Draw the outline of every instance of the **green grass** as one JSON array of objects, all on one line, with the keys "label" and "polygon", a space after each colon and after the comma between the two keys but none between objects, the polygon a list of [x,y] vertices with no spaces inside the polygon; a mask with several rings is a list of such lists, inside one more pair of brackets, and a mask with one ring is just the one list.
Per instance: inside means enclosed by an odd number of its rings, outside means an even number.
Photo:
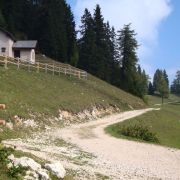
[{"label": "green grass", "polygon": [[[159,104],[160,106],[162,102],[162,99],[158,96],[153,96],[147,95],[149,96],[146,96],[148,100],[148,103],[150,106]],[[169,103],[177,101],[180,101],[180,96],[176,96],[176,95],[171,94],[170,93],[169,98],[164,98],[164,103],[166,103],[164,104]]]},{"label": "green grass", "polygon": [[26,70],[16,70],[16,68],[12,66],[7,70],[0,66],[0,103],[4,103],[7,105],[7,109],[4,111],[0,110],[0,117],[9,120],[15,115],[18,115],[25,118],[29,117],[29,113],[40,114],[46,116],[58,116],[58,110],[62,109],[74,112],[78,112],[84,109],[89,109],[94,106],[98,106],[107,107],[110,105],[119,107],[121,110],[125,110],[129,109],[128,105],[129,105],[135,108],[141,108],[145,106],[142,100],[127,93],[113,86],[90,75],[88,76],[88,80],[80,80],[75,78],[62,75],[61,76],[42,73],[30,72]]},{"label": "green grass", "polygon": [[[124,136],[120,133],[119,132],[119,128],[123,127],[127,127],[135,125],[139,125],[143,126],[148,127],[151,132],[156,134],[158,138],[159,142],[160,145],[172,147],[176,148],[180,148],[180,103],[170,103],[172,104],[168,104],[161,106],[161,110],[149,112],[138,117],[131,119],[125,121],[117,124],[112,125],[106,128],[106,132],[118,138],[125,138],[130,140],[143,141],[138,139],[137,139],[125,136]],[[155,99],[151,100],[154,101],[154,100]],[[156,101],[157,103],[157,98]]]}]

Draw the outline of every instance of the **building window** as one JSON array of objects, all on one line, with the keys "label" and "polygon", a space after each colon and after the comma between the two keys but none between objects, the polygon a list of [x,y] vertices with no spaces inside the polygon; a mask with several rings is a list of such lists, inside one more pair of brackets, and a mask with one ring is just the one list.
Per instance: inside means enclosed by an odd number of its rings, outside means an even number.
[{"label": "building window", "polygon": [[6,48],[2,47],[1,50],[2,53],[5,53],[6,52]]}]

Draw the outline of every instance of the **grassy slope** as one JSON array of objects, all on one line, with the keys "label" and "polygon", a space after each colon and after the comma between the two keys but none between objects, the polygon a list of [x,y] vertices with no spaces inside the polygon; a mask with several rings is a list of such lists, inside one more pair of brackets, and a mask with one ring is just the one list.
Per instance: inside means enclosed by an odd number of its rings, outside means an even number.
[{"label": "grassy slope", "polygon": [[105,107],[110,105],[117,106],[123,110],[129,109],[128,104],[135,108],[144,108],[144,103],[140,99],[129,94],[119,89],[112,86],[107,83],[89,75],[88,80],[80,80],[75,78],[62,75],[61,76],[42,73],[30,72],[26,70],[21,70],[17,71],[15,67],[10,67],[7,71],[0,65],[0,103],[4,103],[8,106],[6,111],[0,111],[0,117],[7,119],[13,118],[11,116],[18,115],[23,117],[27,117],[30,112],[36,113],[40,113],[49,116],[56,116],[59,109],[63,109],[75,112],[78,112],[86,108],[91,108],[96,105]]},{"label": "grassy slope", "polygon": [[[0,103],[4,103],[8,106],[6,110],[0,110],[0,119],[2,118],[8,120],[12,119],[13,115],[17,115],[25,118],[29,118],[29,113],[42,114],[47,117],[54,116],[58,116],[58,109],[63,109],[75,112],[78,112],[86,108],[90,109],[94,106],[101,106],[106,107],[110,105],[116,106],[123,110],[129,109],[129,105],[135,108],[141,108],[146,107],[142,101],[142,100],[127,93],[117,88],[112,86],[107,83],[89,75],[88,80],[80,80],[75,78],[69,77],[62,75],[61,76],[49,74],[32,72],[28,72],[27,70],[16,70],[15,66],[10,66],[8,70],[5,70],[0,64]],[[20,129],[19,131],[15,130],[13,131],[6,129],[2,132],[4,133],[0,132],[0,139],[15,138],[21,137],[24,132]],[[0,162],[0,178],[5,180],[12,179],[7,176],[7,172],[6,168],[2,167],[2,164]],[[72,179],[70,174],[64,179]]]},{"label": "grassy slope", "polygon": [[[156,133],[160,141],[160,144],[163,145],[171,147],[180,148],[180,140],[179,142],[180,136],[180,103],[173,103],[171,104],[167,104],[162,106],[160,111],[155,111],[149,112],[141,116],[128,120],[125,121],[121,123],[116,124],[108,127],[106,130],[108,132],[112,135],[119,138],[127,138],[121,135],[117,133],[118,127],[118,126],[122,126],[125,125],[125,126],[137,124],[142,124],[149,127],[150,128],[152,132]],[[154,104],[161,102],[161,99],[157,97],[149,97],[151,100],[151,104],[156,103]],[[180,100],[180,98],[175,96],[170,96],[170,101],[174,100],[176,101]],[[128,139],[132,139],[130,138],[128,138]]]}]

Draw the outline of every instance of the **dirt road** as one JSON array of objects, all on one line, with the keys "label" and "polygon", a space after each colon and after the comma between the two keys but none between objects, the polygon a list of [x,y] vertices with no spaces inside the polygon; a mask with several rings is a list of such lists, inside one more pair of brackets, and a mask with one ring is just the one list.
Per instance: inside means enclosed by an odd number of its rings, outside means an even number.
[{"label": "dirt road", "polygon": [[[79,125],[74,125],[70,127],[62,129],[52,129],[46,132],[37,134],[33,138],[25,140],[14,140],[6,141],[5,144],[16,145],[20,149],[24,151],[33,153],[35,155],[48,160],[61,160],[66,167],[78,170],[81,175],[79,175],[79,179],[103,179],[105,175],[112,179],[176,179],[180,179],[180,150],[173,149],[150,144],[140,143],[116,138],[112,137],[104,132],[104,128],[111,124],[117,123],[142,114],[152,110],[153,109],[146,109],[144,110],[139,110],[131,111],[109,116],[98,120]],[[66,147],[60,147],[54,143],[58,139],[62,139],[69,143],[64,146]],[[65,157],[70,160],[64,160]],[[85,172],[82,176],[81,172]]]}]

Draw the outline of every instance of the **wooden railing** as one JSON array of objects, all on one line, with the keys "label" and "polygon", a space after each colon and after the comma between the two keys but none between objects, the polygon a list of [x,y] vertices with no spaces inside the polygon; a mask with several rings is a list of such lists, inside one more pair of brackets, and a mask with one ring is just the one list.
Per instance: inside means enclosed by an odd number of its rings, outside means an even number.
[{"label": "wooden railing", "polygon": [[78,77],[80,79],[87,79],[87,72],[80,69],[79,69],[67,64],[59,63],[58,64],[42,63],[39,62],[33,63],[27,61],[19,58],[15,58],[4,56],[0,56],[0,63],[3,64],[6,69],[7,69],[9,64],[12,64],[17,66],[17,69],[19,69],[22,67],[27,67],[24,69],[27,69],[29,71],[35,70],[38,74],[41,71],[46,73],[51,72],[53,75],[58,74],[56,75],[64,74],[66,75]]}]

